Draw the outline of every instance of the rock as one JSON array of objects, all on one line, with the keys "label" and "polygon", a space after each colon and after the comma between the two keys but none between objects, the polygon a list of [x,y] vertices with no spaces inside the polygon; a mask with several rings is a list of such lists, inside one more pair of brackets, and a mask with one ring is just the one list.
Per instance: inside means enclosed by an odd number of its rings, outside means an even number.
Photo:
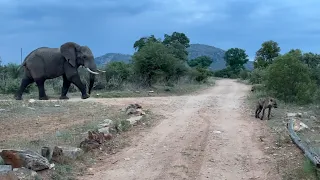
[{"label": "rock", "polygon": [[12,166],[10,165],[0,165],[0,174],[5,173],[11,171],[12,171]]},{"label": "rock", "polygon": [[79,147],[86,151],[86,152],[100,147],[102,143],[104,143],[106,139],[105,134],[102,132],[88,131],[88,138],[81,142]]},{"label": "rock", "polygon": [[59,107],[61,106],[57,104],[55,105],[53,106],[55,107]]},{"label": "rock", "polygon": [[316,121],[318,119],[314,116],[310,116],[310,119],[314,121]]},{"label": "rock", "polygon": [[293,126],[294,131],[297,131],[298,132],[304,129],[308,129],[309,127],[305,124],[299,120],[294,120],[294,128]]},{"label": "rock", "polygon": [[222,131],[213,131],[213,133],[218,134],[222,133],[220,132]]},{"label": "rock", "polygon": [[17,176],[12,172],[14,171],[9,170],[11,171],[1,172],[0,173],[0,180],[17,180],[21,180],[17,178],[19,177],[15,177]]},{"label": "rock", "polygon": [[294,117],[302,117],[302,113],[287,113],[287,117],[291,118]]},{"label": "rock", "polygon": [[110,126],[113,124],[113,120],[109,119],[106,119],[103,121],[106,125],[107,123],[109,127]]},{"label": "rock", "polygon": [[41,170],[48,169],[50,165],[49,161],[44,157],[37,153],[33,151],[29,150],[2,150],[0,153],[0,155],[4,161],[6,165],[12,165],[13,168],[16,168],[25,167],[32,170],[37,171]]},{"label": "rock", "polygon": [[53,161],[57,162],[61,162],[61,160],[71,159],[75,159],[82,155],[84,153],[82,149],[81,148],[65,146],[55,146],[53,150],[52,159]]},{"label": "rock", "polygon": [[130,117],[130,118],[126,120],[129,121],[131,125],[132,125],[136,124],[140,119],[141,121],[142,116],[132,116],[134,117]]},{"label": "rock", "polygon": [[98,132],[102,132],[102,133],[106,134],[110,133],[109,130],[111,128],[107,127],[105,127],[98,129]]},{"label": "rock", "polygon": [[0,113],[2,111],[5,111],[5,109],[0,109]]},{"label": "rock", "polygon": [[98,127],[99,128],[109,127],[113,127],[114,126],[114,122],[113,121],[109,119],[106,119],[102,122],[104,123],[99,124]]},{"label": "rock", "polygon": [[23,180],[29,180],[42,179],[35,171],[25,168],[14,168],[13,171],[14,175],[20,180],[20,179]]},{"label": "rock", "polygon": [[34,103],[36,101],[34,99],[30,99],[29,102],[30,103]]}]

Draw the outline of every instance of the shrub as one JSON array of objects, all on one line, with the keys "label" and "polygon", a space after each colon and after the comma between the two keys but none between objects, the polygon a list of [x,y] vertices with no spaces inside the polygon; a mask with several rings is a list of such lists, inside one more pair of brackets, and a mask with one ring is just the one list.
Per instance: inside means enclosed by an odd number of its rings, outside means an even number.
[{"label": "shrub", "polygon": [[267,69],[265,81],[266,88],[271,92],[275,93],[276,97],[287,102],[295,102],[301,104],[309,103],[312,101],[315,94],[316,87],[316,83],[311,79],[311,75],[310,70],[305,64],[300,61],[299,56],[295,56],[293,53],[288,53],[284,55],[276,58],[273,63]]},{"label": "shrub", "polygon": [[240,79],[244,80],[249,79],[251,74],[250,75],[250,71],[246,70],[241,70],[239,74]]},{"label": "shrub", "polygon": [[258,69],[254,69],[250,74],[249,82],[252,84],[261,84],[266,76],[266,71],[265,69],[261,69],[257,68]]}]

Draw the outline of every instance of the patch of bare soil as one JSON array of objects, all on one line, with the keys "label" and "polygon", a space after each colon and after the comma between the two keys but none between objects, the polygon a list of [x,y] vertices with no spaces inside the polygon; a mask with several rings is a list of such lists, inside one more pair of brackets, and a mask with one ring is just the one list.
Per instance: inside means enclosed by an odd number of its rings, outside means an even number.
[{"label": "patch of bare soil", "polygon": [[122,105],[132,103],[139,103],[143,107],[149,109],[154,113],[163,115],[165,117],[157,125],[148,131],[140,132],[138,136],[132,138],[131,146],[125,148],[117,154],[102,157],[102,160],[90,168],[90,174],[78,178],[80,179],[102,180],[113,179],[214,179],[280,179],[274,169],[274,160],[264,153],[260,137],[265,134],[263,121],[257,120],[249,113],[250,111],[245,103],[246,94],[250,90],[249,86],[239,83],[234,80],[223,79],[217,81],[214,87],[193,95],[174,97],[159,97],[143,98],[99,99],[91,98],[86,100],[76,99],[70,99],[70,101],[93,101],[102,103],[108,105]]}]

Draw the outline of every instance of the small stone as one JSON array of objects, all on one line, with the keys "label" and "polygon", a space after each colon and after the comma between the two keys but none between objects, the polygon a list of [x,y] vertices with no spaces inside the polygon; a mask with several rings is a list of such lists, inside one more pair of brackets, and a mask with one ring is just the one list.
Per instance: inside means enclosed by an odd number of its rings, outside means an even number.
[{"label": "small stone", "polygon": [[314,116],[310,116],[310,119],[314,121],[316,121],[318,119]]},{"label": "small stone", "polygon": [[222,131],[213,131],[213,133],[218,134],[222,133],[220,132]]},{"label": "small stone", "polygon": [[34,103],[36,101],[34,99],[30,99],[29,102],[30,103]]},{"label": "small stone", "polygon": [[60,107],[60,105],[56,104],[57,105],[53,105],[56,107]]},{"label": "small stone", "polygon": [[131,159],[129,158],[123,158],[127,161],[129,161]]},{"label": "small stone", "polygon": [[110,127],[109,129],[109,127],[106,127],[98,129],[98,132],[103,132],[101,133],[108,134],[109,132]]},{"label": "small stone", "polygon": [[133,125],[137,123],[138,121],[142,119],[142,116],[132,116],[134,117],[130,117],[130,118],[126,120],[129,121],[131,125]]}]

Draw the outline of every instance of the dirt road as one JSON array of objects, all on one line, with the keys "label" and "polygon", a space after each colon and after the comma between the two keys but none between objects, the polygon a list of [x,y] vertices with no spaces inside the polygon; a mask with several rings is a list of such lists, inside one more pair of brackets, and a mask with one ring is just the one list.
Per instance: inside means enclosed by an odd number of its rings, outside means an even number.
[{"label": "dirt road", "polygon": [[[136,99],[136,103],[141,103],[143,107],[147,106],[166,116],[159,124],[149,131],[141,134],[141,138],[133,143],[132,146],[125,149],[119,153],[107,157],[100,163],[94,166],[92,171],[95,175],[89,175],[79,178],[94,180],[124,180],[161,179],[165,180],[176,179],[201,179],[220,180],[225,179],[229,180],[250,179],[280,179],[279,177],[270,177],[271,165],[267,163],[266,156],[261,149],[258,136],[260,132],[260,126],[264,125],[263,122],[253,118],[244,102],[246,95],[249,91],[249,87],[233,80],[217,80],[215,86],[198,94],[178,97],[144,98]],[[107,99],[101,100],[98,101],[111,101]],[[129,97],[126,101],[133,101]]]}]

